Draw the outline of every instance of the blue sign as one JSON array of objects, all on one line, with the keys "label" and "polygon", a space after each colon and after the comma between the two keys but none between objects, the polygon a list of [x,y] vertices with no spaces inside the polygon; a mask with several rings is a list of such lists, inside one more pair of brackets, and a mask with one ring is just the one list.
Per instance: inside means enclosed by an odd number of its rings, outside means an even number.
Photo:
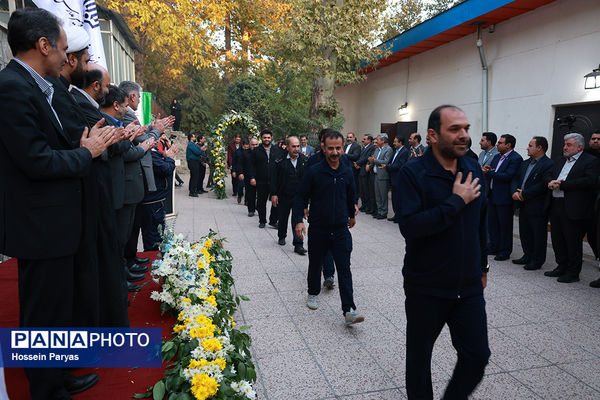
[{"label": "blue sign", "polygon": [[15,367],[22,367],[33,368],[37,367],[64,368],[89,367],[161,367],[161,328],[0,328],[0,367],[8,368]]}]

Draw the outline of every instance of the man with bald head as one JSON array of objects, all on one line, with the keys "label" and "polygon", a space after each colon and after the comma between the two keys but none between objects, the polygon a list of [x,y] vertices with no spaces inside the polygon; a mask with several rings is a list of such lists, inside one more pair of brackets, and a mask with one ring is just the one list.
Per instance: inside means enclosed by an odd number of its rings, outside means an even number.
[{"label": "man with bald head", "polygon": [[75,86],[71,89],[71,93],[82,109],[89,124],[94,124],[103,117],[99,109],[105,97],[108,93],[108,86],[110,83],[110,77],[107,70],[99,64],[93,63],[89,63],[87,72],[85,73],[84,77],[79,86]]}]

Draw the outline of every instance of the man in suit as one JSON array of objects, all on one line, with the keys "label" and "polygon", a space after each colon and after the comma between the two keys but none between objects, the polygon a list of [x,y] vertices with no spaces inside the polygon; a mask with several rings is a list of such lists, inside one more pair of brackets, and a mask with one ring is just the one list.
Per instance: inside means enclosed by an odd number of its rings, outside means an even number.
[{"label": "man in suit", "polygon": [[592,214],[595,197],[595,190],[600,172],[600,160],[596,157],[583,152],[584,140],[583,135],[576,133],[571,133],[564,136],[563,154],[565,158],[546,174],[547,187],[552,190],[550,216],[552,245],[554,250],[557,267],[551,271],[544,272],[544,276],[557,277],[557,282],[568,283],[579,281],[579,274],[582,267],[583,241],[586,225]]},{"label": "man in suit", "polygon": [[313,146],[309,145],[308,144],[308,140],[306,135],[301,135],[300,138],[300,153],[304,155],[308,158],[309,158],[314,154],[315,150]]},{"label": "man in suit", "polygon": [[237,196],[237,180],[233,174],[232,168],[233,160],[233,155],[237,149],[241,148],[241,134],[236,134],[233,141],[228,145],[227,152],[227,165],[231,172],[232,178],[232,182],[233,196]]},{"label": "man in suit", "polygon": [[519,216],[519,233],[524,255],[518,259],[511,260],[514,264],[523,265],[526,270],[539,270],[546,260],[547,236],[547,224],[548,218],[545,207],[548,190],[543,178],[546,172],[554,166],[554,162],[545,155],[548,148],[548,142],[546,138],[539,136],[535,136],[529,141],[527,152],[530,158],[522,162],[520,169],[513,180],[511,186],[512,198],[520,209]]},{"label": "man in suit", "polygon": [[[261,145],[254,149],[252,153],[252,158],[250,174],[250,185],[255,186],[257,194],[256,208],[259,215],[259,228],[264,228],[266,224],[266,204],[269,197],[271,172],[272,167],[274,163],[280,156],[280,149],[272,145],[272,134],[270,130],[264,129],[261,133]],[[276,206],[272,204],[269,217],[269,225],[274,228],[277,228],[277,222],[278,218]]]},{"label": "man in suit", "polygon": [[[285,245],[285,239],[287,235],[289,215],[292,208],[295,194],[304,174],[308,160],[299,150],[300,146],[299,139],[295,136],[290,136],[286,142],[287,156],[277,159],[273,166],[273,175],[271,181],[271,200],[279,212],[278,225],[278,244],[282,246]],[[305,254],[307,252],[303,247],[303,242],[296,234],[292,223],[293,240],[294,252]]]},{"label": "man in suit", "polygon": [[395,215],[387,220],[392,221],[398,222],[396,218],[399,208],[399,190],[401,190],[398,180],[398,173],[404,164],[408,161],[409,151],[404,145],[404,138],[397,136],[394,139],[393,144],[395,151],[390,164],[383,167],[389,172],[392,191],[392,207]]},{"label": "man in suit", "polygon": [[249,142],[249,148],[243,152],[242,157],[242,173],[239,178],[244,181],[244,185],[246,190],[245,201],[247,207],[248,213],[248,217],[254,217],[256,210],[256,186],[250,185],[250,175],[252,168],[252,163],[253,151],[257,148],[259,144],[256,138],[252,137]]},{"label": "man in suit", "polygon": [[413,159],[422,156],[425,151],[425,148],[421,143],[422,138],[418,132],[415,132],[410,134],[409,138],[408,142],[409,140],[410,150],[409,159]]},{"label": "man in suit", "polygon": [[[8,25],[8,43],[15,58],[0,73],[0,125],[0,209],[3,214],[0,224],[0,253],[18,258],[18,272],[20,323],[21,327],[70,327],[77,321],[74,312],[76,302],[84,295],[75,284],[75,255],[80,245],[82,230],[82,178],[89,173],[93,158],[97,157],[114,141],[115,128],[99,129],[99,123],[90,131],[86,128],[82,129],[79,148],[75,146],[73,138],[66,134],[56,111],[52,105],[54,86],[43,77],[48,76],[57,78],[66,60],[67,39],[60,22],[54,15],[42,9],[21,9],[12,13]],[[92,374],[79,379],[61,369],[37,368],[25,368],[32,399],[71,398],[69,392],[86,390],[97,382],[99,376]]]},{"label": "man in suit", "polygon": [[488,226],[490,247],[489,254],[495,254],[495,261],[503,261],[509,259],[512,249],[513,240],[512,236],[513,232],[513,206],[512,193],[510,189],[511,182],[518,172],[522,162],[522,158],[514,149],[516,142],[516,138],[508,133],[500,137],[497,144],[499,154],[495,156],[490,165],[483,167],[482,171],[489,180],[489,185]]},{"label": "man in suit", "polygon": [[483,167],[487,165],[490,165],[493,159],[498,153],[498,149],[496,148],[497,136],[494,132],[484,132],[481,139],[479,143],[482,151],[480,153],[478,159],[478,163]]},{"label": "man in suit", "polygon": [[376,139],[378,143],[378,148],[369,160],[373,166],[374,187],[377,209],[376,213],[372,216],[376,219],[387,219],[388,207],[388,195],[390,183],[389,175],[385,167],[391,160],[394,153],[388,143],[389,141],[387,134],[379,134]]},{"label": "man in suit", "polygon": [[355,180],[355,185],[358,190],[358,177],[359,169],[355,168],[354,169],[354,165],[359,158],[361,153],[361,147],[356,141],[356,137],[353,132],[349,132],[346,136],[346,144],[344,150],[345,153],[352,166],[353,173]]},{"label": "man in suit", "polygon": [[[588,243],[592,250],[597,261],[600,257],[600,237],[599,233],[600,227],[600,179],[597,188],[597,195],[595,203],[593,216],[588,223],[586,229],[586,234]],[[591,134],[589,142],[589,147],[583,151],[600,159],[600,131]],[[600,279],[596,284],[600,285]]]},{"label": "man in suit", "polygon": [[[136,207],[133,225],[131,229],[131,234],[126,244],[124,254],[129,267],[135,264],[142,265],[148,263],[148,258],[137,258],[137,251],[138,239],[141,231],[142,217],[141,202]],[[119,89],[125,92],[127,96],[128,110],[123,119],[123,124],[140,123],[135,113],[139,105],[142,87],[138,84],[131,81],[124,81],[119,84]],[[134,145],[138,145],[146,140],[151,139],[157,143],[163,130],[174,123],[174,116],[170,116],[162,119],[158,118],[149,125],[145,127],[145,132],[133,140]],[[142,176],[145,193],[156,189],[152,164],[152,156],[148,150],[140,161],[143,174]]]},{"label": "man in suit", "polygon": [[241,142],[241,146],[234,152],[232,160],[232,167],[231,171],[232,177],[237,180],[237,201],[239,205],[244,195],[244,189],[245,187],[243,177],[243,155],[245,151],[249,149],[249,143],[248,139],[243,139]]},{"label": "man in suit", "polygon": [[366,167],[370,156],[372,156],[375,149],[373,142],[373,137],[370,135],[365,135],[362,140],[363,146],[359,159],[355,163],[355,169],[358,165],[360,169],[359,174],[359,184],[360,188],[359,190],[361,201],[361,206],[359,210],[367,214],[371,214],[376,211],[372,208],[372,201],[369,188],[369,172]]}]

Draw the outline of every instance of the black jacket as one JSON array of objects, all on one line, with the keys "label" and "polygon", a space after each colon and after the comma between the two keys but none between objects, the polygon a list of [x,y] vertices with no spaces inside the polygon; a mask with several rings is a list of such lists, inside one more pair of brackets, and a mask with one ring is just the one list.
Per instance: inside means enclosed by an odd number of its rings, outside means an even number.
[{"label": "black jacket", "polygon": [[332,169],[325,159],[306,170],[294,200],[292,219],[294,226],[302,221],[304,210],[310,204],[308,222],[313,226],[326,229],[337,229],[347,226],[349,218],[354,216],[355,209],[354,204],[356,190],[352,170],[340,162],[337,169]]},{"label": "black jacket", "polygon": [[0,214],[0,253],[14,257],[26,259],[46,259],[74,255],[80,243],[82,230],[82,187],[81,178],[89,173],[92,162],[92,155],[87,149],[79,147],[75,148],[72,137],[65,133],[51,109],[45,96],[27,70],[13,60],[0,73],[0,157]]},{"label": "black jacket", "polygon": [[523,188],[523,180],[527,169],[530,163],[530,159],[524,160],[517,174],[513,180],[511,186],[511,194],[517,192],[517,189],[522,189],[522,195],[525,202],[516,201],[516,206],[531,215],[543,216],[547,214],[546,203],[549,192],[544,177],[548,170],[554,167],[554,162],[545,155],[538,160],[532,169]]},{"label": "black jacket", "polygon": [[268,156],[263,146],[259,144],[251,153],[251,160],[249,172],[249,179],[256,179],[257,185],[265,184],[269,184],[270,180],[271,172],[272,167],[276,160],[280,158],[282,155],[281,149],[272,145],[270,149],[270,155]]},{"label": "black jacket", "polygon": [[[400,230],[406,241],[406,251],[403,270],[405,291],[447,298],[461,298],[482,293],[482,269],[487,265],[486,242],[486,200],[483,194],[467,205],[460,196],[452,193],[455,178],[450,171],[445,170],[433,155],[433,151],[427,150],[424,155],[405,164],[399,173],[400,195],[398,222]],[[464,178],[470,172],[481,181],[484,177],[477,161],[469,157],[463,157],[458,160],[458,171],[462,172]]]},{"label": "black jacket", "polygon": [[286,156],[276,160],[273,166],[270,193],[280,197],[292,198],[296,195],[297,188],[303,177],[308,159],[305,155],[299,153],[297,160],[296,167],[293,166],[291,160]]},{"label": "black jacket", "polygon": [[151,149],[151,153],[153,164],[153,170],[156,186],[156,191],[147,192],[142,202],[145,203],[152,203],[158,201],[165,200],[172,182],[173,172],[175,169],[175,161],[171,158],[163,156],[156,148]]},{"label": "black jacket", "polygon": [[234,153],[232,159],[232,172],[234,172],[238,175],[243,173],[243,157],[245,150],[240,146]]}]

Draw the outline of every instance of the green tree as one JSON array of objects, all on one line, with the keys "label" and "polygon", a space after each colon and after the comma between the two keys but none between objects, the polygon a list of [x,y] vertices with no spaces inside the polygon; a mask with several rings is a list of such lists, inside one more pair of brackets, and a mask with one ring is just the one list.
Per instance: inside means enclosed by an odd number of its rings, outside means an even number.
[{"label": "green tree", "polygon": [[386,41],[409,29],[423,21],[425,8],[423,0],[401,0],[388,9],[389,16],[384,23],[384,28],[383,41]]},{"label": "green tree", "polygon": [[209,134],[209,124],[215,120],[220,115],[225,98],[225,89],[224,84],[217,70],[213,68],[198,69],[189,65],[186,72],[187,81],[184,89],[175,97],[180,99],[182,110],[182,118],[181,129],[186,132],[199,132],[205,134]]}]

